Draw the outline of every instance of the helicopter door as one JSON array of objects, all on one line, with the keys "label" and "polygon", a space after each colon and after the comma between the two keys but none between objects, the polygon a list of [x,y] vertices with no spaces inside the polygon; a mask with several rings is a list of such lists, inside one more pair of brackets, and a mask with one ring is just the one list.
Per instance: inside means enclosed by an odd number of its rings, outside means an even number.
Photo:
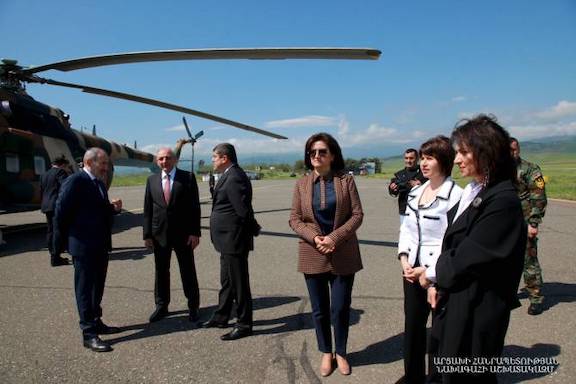
[{"label": "helicopter door", "polygon": [[58,157],[64,156],[69,162],[74,171],[76,171],[78,167],[70,151],[68,144],[63,140],[47,136],[42,136],[43,144],[51,162]]}]

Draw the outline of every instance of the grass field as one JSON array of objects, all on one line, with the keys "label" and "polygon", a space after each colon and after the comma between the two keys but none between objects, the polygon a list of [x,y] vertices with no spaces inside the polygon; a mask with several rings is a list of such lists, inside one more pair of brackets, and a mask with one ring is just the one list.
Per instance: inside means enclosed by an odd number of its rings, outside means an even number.
[{"label": "grass field", "polygon": [[[544,175],[546,182],[546,193],[549,198],[576,200],[576,154],[556,153],[528,153],[522,154],[525,159],[529,161],[534,162],[540,166]],[[386,179],[390,179],[396,171],[403,167],[403,159],[399,159],[385,160],[383,164],[382,173],[372,176]],[[459,173],[459,171],[456,166],[453,171],[453,176],[460,186],[464,186],[468,181],[468,179],[462,178]]]},{"label": "grass field", "polygon": [[[522,154],[526,159],[540,165],[546,180],[546,191],[549,198],[576,200],[576,154],[556,153],[531,153],[527,152]],[[383,161],[382,169],[382,173],[371,176],[370,177],[385,179],[389,180],[395,172],[403,167],[403,162],[401,158],[387,159]],[[145,185],[148,174],[123,175],[114,177],[113,186],[126,186]],[[290,172],[273,171],[263,170],[263,175],[264,179],[290,179]],[[456,166],[452,175],[458,183],[463,186],[469,181],[461,177]]]}]

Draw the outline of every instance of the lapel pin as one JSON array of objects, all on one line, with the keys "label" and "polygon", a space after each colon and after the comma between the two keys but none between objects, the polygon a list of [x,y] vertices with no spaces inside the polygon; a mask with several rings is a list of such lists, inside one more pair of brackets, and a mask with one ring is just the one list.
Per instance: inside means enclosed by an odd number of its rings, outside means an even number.
[{"label": "lapel pin", "polygon": [[480,206],[482,202],[482,198],[481,197],[477,197],[473,200],[472,205],[474,208],[478,208]]}]

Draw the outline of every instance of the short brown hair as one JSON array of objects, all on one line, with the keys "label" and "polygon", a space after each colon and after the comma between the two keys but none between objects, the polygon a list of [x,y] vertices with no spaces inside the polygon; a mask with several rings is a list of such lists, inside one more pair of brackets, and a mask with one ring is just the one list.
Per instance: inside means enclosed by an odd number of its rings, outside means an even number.
[{"label": "short brown hair", "polygon": [[436,159],[440,167],[441,173],[445,176],[450,176],[453,168],[455,152],[448,137],[442,135],[438,135],[428,140],[421,145],[419,152],[420,159],[424,155],[431,156]]}]

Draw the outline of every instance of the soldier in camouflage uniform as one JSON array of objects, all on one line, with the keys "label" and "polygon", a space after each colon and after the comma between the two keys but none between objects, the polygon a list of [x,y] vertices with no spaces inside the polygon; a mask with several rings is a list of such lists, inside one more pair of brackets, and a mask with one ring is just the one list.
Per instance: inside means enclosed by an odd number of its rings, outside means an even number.
[{"label": "soldier in camouflage uniform", "polygon": [[537,257],[538,227],[544,217],[547,201],[545,190],[545,182],[540,167],[537,165],[520,158],[520,147],[517,139],[511,137],[511,150],[513,157],[517,160],[518,178],[518,194],[521,201],[525,220],[528,226],[528,238],[525,256],[524,275],[524,279],[527,291],[529,295],[530,305],[528,309],[528,314],[533,315],[539,315],[543,310],[543,296],[541,290],[543,285],[541,268]]}]

